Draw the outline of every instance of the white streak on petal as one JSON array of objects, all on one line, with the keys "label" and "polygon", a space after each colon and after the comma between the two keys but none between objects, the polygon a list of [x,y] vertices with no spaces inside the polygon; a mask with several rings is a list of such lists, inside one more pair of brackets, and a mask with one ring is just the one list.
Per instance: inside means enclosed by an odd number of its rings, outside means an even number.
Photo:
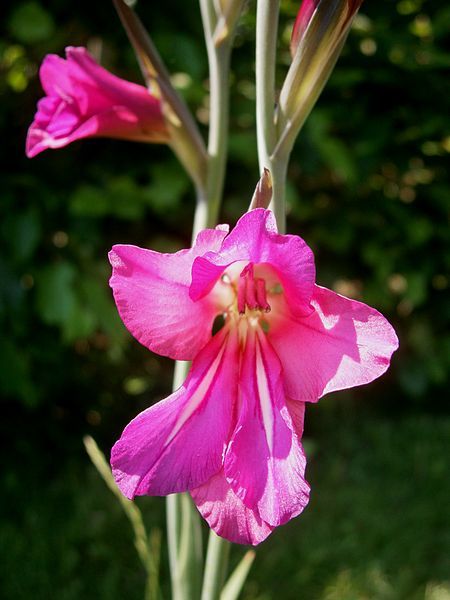
[{"label": "white streak on petal", "polygon": [[201,404],[209,390],[222,359],[226,345],[226,337],[217,356],[209,368],[204,377],[183,411],[180,415],[175,424],[164,445],[165,447],[169,445],[187,421]]},{"label": "white streak on petal", "polygon": [[273,449],[273,436],[274,422],[272,401],[264,365],[259,344],[258,342],[256,345],[256,366],[257,384],[265,432],[269,449],[272,453]]}]

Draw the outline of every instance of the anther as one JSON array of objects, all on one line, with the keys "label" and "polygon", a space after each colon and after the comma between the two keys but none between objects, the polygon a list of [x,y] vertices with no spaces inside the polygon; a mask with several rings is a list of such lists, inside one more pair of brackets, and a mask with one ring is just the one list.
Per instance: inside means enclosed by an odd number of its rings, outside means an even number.
[{"label": "anther", "polygon": [[259,278],[255,280],[256,294],[257,303],[259,308],[266,312],[270,312],[271,308],[267,300],[265,280]]},{"label": "anther", "polygon": [[264,279],[260,278],[254,279],[253,264],[249,263],[241,272],[238,282],[237,298],[238,310],[240,314],[245,314],[246,308],[250,310],[260,310],[266,312],[270,312],[270,306],[267,301],[267,298]]},{"label": "anther", "polygon": [[238,310],[240,314],[245,314],[246,300],[246,284],[247,282],[245,278],[240,277],[238,283],[237,298]]}]

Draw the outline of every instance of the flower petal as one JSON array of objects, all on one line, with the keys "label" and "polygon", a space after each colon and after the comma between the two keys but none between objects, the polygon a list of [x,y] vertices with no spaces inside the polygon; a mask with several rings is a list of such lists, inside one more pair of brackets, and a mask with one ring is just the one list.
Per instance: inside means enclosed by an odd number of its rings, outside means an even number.
[{"label": "flower petal", "polygon": [[197,507],[203,517],[216,534],[234,543],[256,545],[265,540],[274,528],[264,522],[256,512],[248,507],[235,495],[221,470],[221,471],[201,486],[190,492]]},{"label": "flower petal", "polygon": [[262,332],[255,332],[254,328],[249,325],[245,350],[242,360],[240,382],[240,405],[238,422],[225,456],[224,472],[235,494],[242,500],[245,505],[258,513],[262,519],[272,526],[279,526],[301,513],[308,502],[310,488],[304,478],[306,460],[299,438],[295,432],[291,417],[286,405],[279,360]]},{"label": "flower petal", "polygon": [[303,435],[304,429],[305,403],[293,400],[287,398],[286,403],[292,422],[293,428],[299,439],[301,439]]},{"label": "flower petal", "polygon": [[368,383],[383,374],[389,366],[392,353],[398,348],[398,340],[394,330],[388,321],[376,310],[360,302],[349,299],[317,285],[311,302],[316,310],[310,316],[300,319],[291,317],[287,308],[271,312],[269,338],[283,366],[283,376],[287,396],[296,400],[315,402],[320,397],[329,392]]},{"label": "flower petal", "polygon": [[256,264],[269,264],[276,273],[283,287],[285,296],[294,314],[303,315],[311,313],[310,300],[313,292],[315,277],[314,257],[311,250],[299,236],[278,234],[274,216],[271,211],[259,208],[250,211],[241,217],[235,227],[223,242],[220,250],[197,258],[194,262],[192,271],[191,298],[195,300],[201,298],[210,291],[226,267],[237,261],[248,261]]},{"label": "flower petal", "polygon": [[226,234],[226,230],[220,229],[201,231],[193,248],[172,254],[164,254],[132,246],[122,245],[115,245],[109,255],[113,270],[110,281],[119,313],[125,325],[138,341],[154,352],[180,360],[192,360],[211,337],[211,329],[217,310],[213,297],[208,297],[193,303],[189,295],[191,265],[197,255],[218,247]]},{"label": "flower petal", "polygon": [[84,47],[67,47],[65,60],[55,55],[46,56],[40,69],[40,79],[47,96],[38,103],[38,109],[27,136],[26,151],[28,157],[32,157],[48,148],[59,148],[81,138],[99,136],[150,142],[168,142],[169,136],[162,112],[160,100],[152,96],[145,87],[124,80],[115,76],[99,65]]},{"label": "flower petal", "polygon": [[137,495],[164,495],[186,491],[202,485],[221,469],[223,453],[229,436],[237,389],[239,362],[237,330],[223,328],[198,355],[192,365],[191,370],[183,386],[167,398],[139,414],[125,429],[120,439],[112,448],[111,461],[114,477],[123,494],[130,499]]},{"label": "flower petal", "polygon": [[303,0],[302,2],[295,21],[291,37],[290,49],[291,51],[291,56],[294,56],[296,50],[308,26],[320,0]]}]

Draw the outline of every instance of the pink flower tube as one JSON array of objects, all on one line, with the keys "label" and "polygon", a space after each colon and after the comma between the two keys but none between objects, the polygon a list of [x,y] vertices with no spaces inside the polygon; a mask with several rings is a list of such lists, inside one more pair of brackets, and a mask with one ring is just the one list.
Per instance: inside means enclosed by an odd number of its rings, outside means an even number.
[{"label": "pink flower tube", "polygon": [[[386,319],[377,310],[316,285],[313,252],[299,236],[278,234],[272,212],[257,208],[243,216],[229,234],[226,225],[200,232],[193,247],[173,254],[162,254],[133,246],[116,245],[109,254],[113,272],[110,282],[121,318],[132,334],[151,351],[177,359],[194,361],[185,383],[167,398],[141,413],[127,426],[112,451],[111,462],[115,479],[124,496],[161,495],[189,491],[202,515],[217,534],[233,542],[258,545],[273,529],[300,514],[309,501],[309,487],[305,479],[306,460],[301,443],[305,402],[315,402],[328,392],[368,383],[385,372],[398,345],[396,334]],[[223,320],[223,327],[213,336],[212,325],[218,315]]]},{"label": "pink flower tube", "polygon": [[26,155],[31,158],[48,148],[61,148],[78,139],[92,137],[108,137],[147,142],[167,142],[169,138],[159,100],[150,94],[145,87],[118,78],[97,64],[84,47],[67,47],[65,60],[54,54],[46,56],[40,68],[40,79],[46,95],[38,104],[38,108],[33,122],[29,129],[26,142]]}]

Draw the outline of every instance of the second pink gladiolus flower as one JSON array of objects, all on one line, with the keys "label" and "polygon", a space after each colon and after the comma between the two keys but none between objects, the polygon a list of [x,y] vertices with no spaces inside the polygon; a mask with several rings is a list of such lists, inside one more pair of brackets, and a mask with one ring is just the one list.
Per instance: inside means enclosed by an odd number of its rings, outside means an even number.
[{"label": "second pink gladiolus flower", "polygon": [[29,129],[26,144],[26,155],[31,158],[48,148],[61,148],[78,139],[92,137],[107,137],[146,142],[167,142],[169,138],[159,100],[150,94],[145,87],[118,78],[97,64],[84,47],[68,47],[66,51],[66,60],[55,55],[47,55],[40,68],[40,79],[46,95],[38,104],[38,108],[33,122]]},{"label": "second pink gladiolus flower", "polygon": [[[166,399],[142,412],[127,426],[112,451],[111,461],[115,480],[125,496],[160,495],[189,491],[202,515],[217,534],[237,543],[259,544],[276,528],[301,513],[308,502],[309,487],[305,479],[306,460],[301,443],[305,402],[315,402],[328,392],[368,383],[385,372],[398,345],[396,334],[386,319],[377,310],[316,285],[313,252],[299,236],[278,234],[272,212],[258,208],[244,215],[229,234],[226,225],[200,232],[193,247],[173,254],[162,254],[132,246],[118,245],[109,253],[113,271],[111,282],[120,316],[132,334],[150,350],[175,359],[194,361],[185,383]],[[217,315],[223,319],[223,327],[213,336],[212,327]]]}]

